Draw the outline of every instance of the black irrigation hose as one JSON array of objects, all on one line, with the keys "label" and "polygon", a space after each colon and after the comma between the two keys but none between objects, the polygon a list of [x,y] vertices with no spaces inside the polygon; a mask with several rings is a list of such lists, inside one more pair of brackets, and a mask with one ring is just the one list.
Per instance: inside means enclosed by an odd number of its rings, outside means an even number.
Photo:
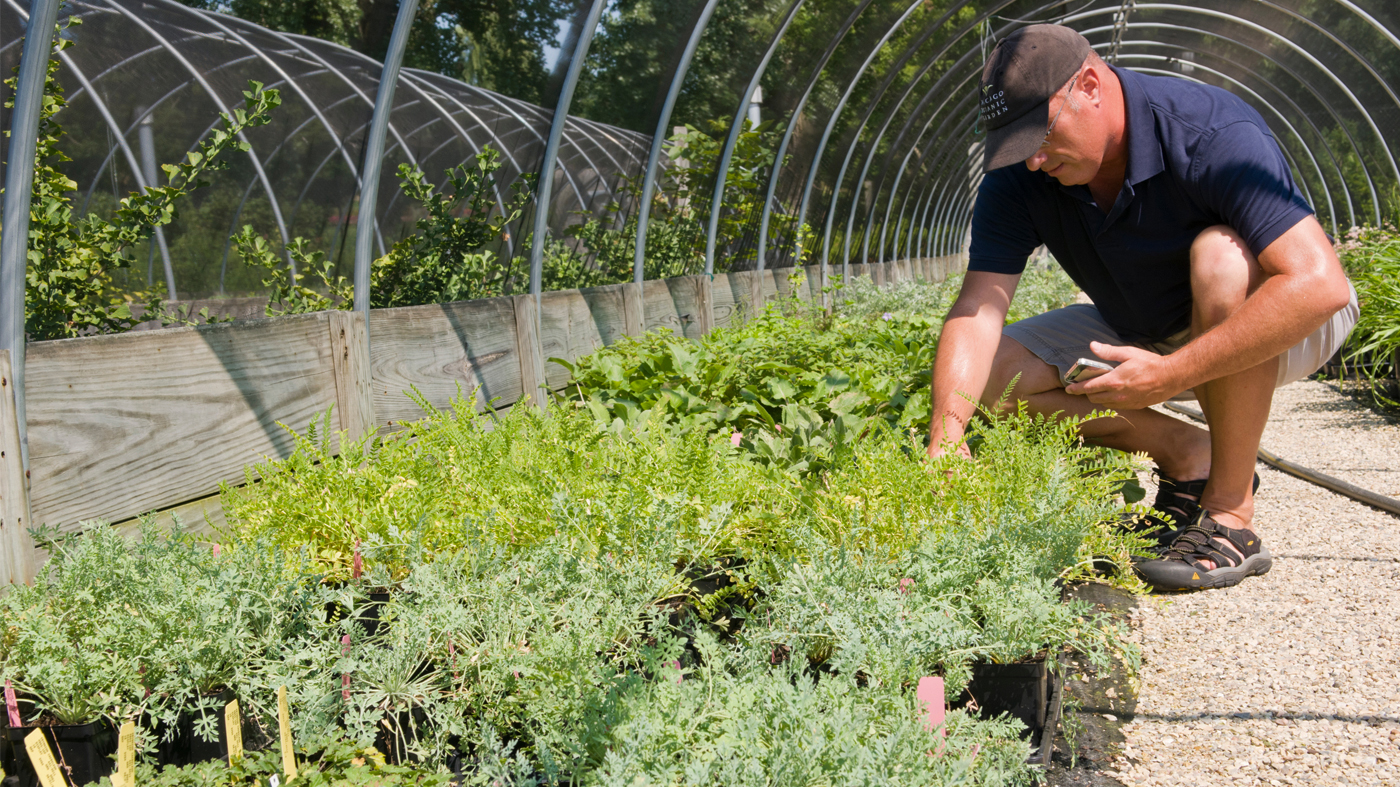
[{"label": "black irrigation hose", "polygon": [[[1259,459],[1284,472],[1328,489],[1358,501],[1393,514],[1400,515],[1400,500],[1368,490],[1332,476],[1319,472],[1284,459],[1261,447],[1258,451]],[[1201,411],[1171,402],[1166,402],[1163,406],[1170,410],[1204,423],[1206,419]]]}]

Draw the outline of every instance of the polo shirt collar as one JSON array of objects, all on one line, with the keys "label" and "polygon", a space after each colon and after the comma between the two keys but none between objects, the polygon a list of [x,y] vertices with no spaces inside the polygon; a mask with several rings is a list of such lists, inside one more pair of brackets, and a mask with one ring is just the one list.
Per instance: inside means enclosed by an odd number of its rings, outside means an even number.
[{"label": "polo shirt collar", "polygon": [[1125,175],[1125,185],[1135,185],[1165,171],[1161,141],[1157,138],[1154,112],[1136,73],[1113,66],[1109,66],[1119,78],[1122,88],[1127,117],[1128,162]]}]

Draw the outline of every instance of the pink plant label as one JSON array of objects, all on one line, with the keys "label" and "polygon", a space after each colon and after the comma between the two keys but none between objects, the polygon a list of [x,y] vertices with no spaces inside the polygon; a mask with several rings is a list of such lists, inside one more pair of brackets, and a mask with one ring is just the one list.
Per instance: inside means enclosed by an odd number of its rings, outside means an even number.
[{"label": "pink plant label", "polygon": [[916,698],[926,707],[927,717],[925,724],[925,729],[931,732],[936,729],[946,738],[946,730],[942,728],[945,720],[945,692],[943,678],[936,676],[927,676],[920,679],[916,692]]},{"label": "pink plant label", "polygon": [[[926,710],[927,716],[925,723],[925,729],[931,732],[937,730],[941,738],[946,738],[946,730],[944,726],[946,710],[946,701],[943,678],[936,676],[927,676],[920,679],[916,692],[916,697]],[[945,745],[940,741],[936,751],[927,752],[931,756],[940,757]]]},{"label": "pink plant label", "polygon": [[213,543],[212,546],[212,554],[216,557],[220,556],[221,552],[221,545],[218,543]]},{"label": "pink plant label", "polygon": [[8,714],[9,725],[14,728],[23,727],[18,708],[16,696],[11,681],[6,679],[4,693],[5,703]]},{"label": "pink plant label", "polygon": [[[344,702],[349,702],[351,695],[351,675],[347,672],[342,674],[342,698]],[[349,634],[342,636],[342,651],[343,655],[348,656],[351,650],[351,639]]]}]

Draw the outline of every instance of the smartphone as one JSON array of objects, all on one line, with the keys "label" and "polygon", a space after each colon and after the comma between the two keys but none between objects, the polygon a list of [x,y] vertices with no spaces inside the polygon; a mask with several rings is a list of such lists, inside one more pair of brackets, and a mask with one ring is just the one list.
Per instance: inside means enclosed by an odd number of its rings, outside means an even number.
[{"label": "smartphone", "polygon": [[1079,358],[1067,373],[1062,377],[1062,382],[1067,386],[1074,383],[1083,382],[1111,371],[1115,368],[1101,361],[1085,358]]}]

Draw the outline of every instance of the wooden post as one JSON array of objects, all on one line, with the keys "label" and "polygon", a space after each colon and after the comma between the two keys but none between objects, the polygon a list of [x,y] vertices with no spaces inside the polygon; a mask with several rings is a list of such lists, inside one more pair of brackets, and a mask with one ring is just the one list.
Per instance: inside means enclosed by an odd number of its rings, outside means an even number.
[{"label": "wooden post", "polygon": [[330,338],[336,389],[336,408],[338,412],[340,429],[346,432],[346,438],[352,442],[375,429],[371,388],[368,336],[366,318],[362,313],[336,310],[329,313]]},{"label": "wooden post", "polygon": [[30,583],[34,578],[37,569],[35,550],[27,530],[31,527],[28,482],[23,466],[20,445],[20,436],[9,350],[0,350],[0,583]]},{"label": "wooden post", "polygon": [[701,335],[706,335],[714,329],[714,312],[713,281],[710,275],[700,274],[695,277],[697,281],[698,307],[698,328]]},{"label": "wooden post", "polygon": [[754,270],[750,279],[750,299],[752,314],[753,318],[763,314],[765,307],[764,286],[763,284],[766,277],[770,274],[766,271]]},{"label": "wooden post", "polygon": [[544,410],[544,394],[542,390],[545,380],[541,345],[538,332],[538,308],[534,295],[513,295],[516,333],[516,347],[521,369],[522,398],[528,397],[533,407]]},{"label": "wooden post", "polygon": [[630,282],[623,285],[624,333],[629,336],[637,337],[642,335],[645,331],[644,313],[643,284],[635,282]]},{"label": "wooden post", "polygon": [[886,263],[874,263],[870,265],[872,273],[872,277],[877,287],[884,287],[886,284]]}]

